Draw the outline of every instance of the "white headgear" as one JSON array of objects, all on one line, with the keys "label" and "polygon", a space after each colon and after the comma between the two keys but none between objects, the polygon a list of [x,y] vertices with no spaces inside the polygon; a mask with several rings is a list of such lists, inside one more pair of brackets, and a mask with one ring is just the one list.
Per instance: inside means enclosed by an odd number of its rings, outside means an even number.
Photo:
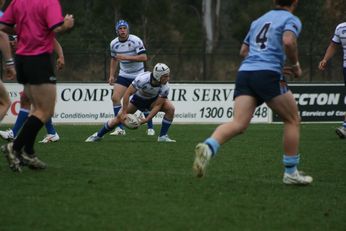
[{"label": "white headgear", "polygon": [[162,63],[158,63],[154,66],[153,73],[153,77],[158,81],[160,81],[160,79],[162,76],[170,73],[170,69],[169,68],[166,64]]}]

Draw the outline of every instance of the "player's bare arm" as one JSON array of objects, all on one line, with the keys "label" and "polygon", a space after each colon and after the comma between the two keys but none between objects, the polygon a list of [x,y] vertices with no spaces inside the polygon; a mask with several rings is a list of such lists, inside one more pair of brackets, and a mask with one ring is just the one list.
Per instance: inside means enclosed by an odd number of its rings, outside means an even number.
[{"label": "player's bare arm", "polygon": [[4,24],[0,24],[0,30],[8,34],[16,34],[15,28],[13,27],[8,26]]},{"label": "player's bare arm", "polygon": [[14,60],[12,57],[11,49],[9,44],[8,35],[5,33],[0,31],[0,49],[5,60],[5,78],[8,79],[14,79],[16,75],[16,72],[14,66]]},{"label": "player's bare arm", "polygon": [[59,42],[55,39],[54,40],[54,50],[57,54],[58,57],[57,60],[56,66],[57,70],[62,70],[65,64],[64,56],[62,47]]},{"label": "player's bare arm", "polygon": [[249,52],[249,45],[244,43],[243,43],[240,50],[240,56],[243,58],[247,57]]},{"label": "player's bare arm", "polygon": [[74,26],[74,19],[73,15],[67,14],[66,15],[64,19],[64,23],[61,25],[55,28],[54,27],[54,32],[56,33],[60,33],[66,31],[70,29]]},{"label": "player's bare arm", "polygon": [[110,65],[110,73],[108,81],[109,84],[112,85],[115,83],[115,74],[117,70],[118,64],[118,60],[114,58],[111,58]]},{"label": "player's bare arm", "polygon": [[323,59],[320,61],[319,66],[319,70],[323,71],[326,68],[328,60],[329,60],[333,57],[337,50],[338,46],[338,45],[333,42],[331,42],[327,49],[327,50]]},{"label": "player's bare arm", "polygon": [[136,90],[137,91],[135,87],[134,88],[132,84],[127,88],[127,89],[123,97],[121,113],[120,114],[120,118],[122,122],[126,117],[127,111],[129,104],[129,100],[131,95],[135,94]]},{"label": "player's bare arm", "polygon": [[141,118],[141,124],[147,123],[150,120],[160,111],[163,105],[167,99],[168,98],[164,98],[159,96],[156,100],[156,101],[153,102],[153,105],[149,114],[146,118]]},{"label": "player's bare arm", "polygon": [[291,64],[291,68],[292,72],[295,77],[299,77],[302,75],[302,71],[299,62],[298,55],[297,40],[296,36],[293,32],[289,31],[285,31],[283,37],[283,41],[285,52],[289,61]]}]

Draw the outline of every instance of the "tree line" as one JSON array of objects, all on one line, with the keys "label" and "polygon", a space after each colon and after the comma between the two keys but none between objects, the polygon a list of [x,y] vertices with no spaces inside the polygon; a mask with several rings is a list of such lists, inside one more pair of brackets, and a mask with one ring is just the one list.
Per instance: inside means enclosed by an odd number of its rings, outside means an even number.
[{"label": "tree line", "polygon": [[[148,52],[149,60],[146,65],[149,70],[158,62],[165,62],[172,68],[172,81],[234,81],[235,75],[241,60],[239,56],[239,49],[252,21],[273,7],[273,1],[253,0],[153,0],[61,0],[64,13],[72,13],[75,17],[75,28],[67,35],[58,38],[64,48],[66,63],[66,68],[59,76],[61,81],[103,81],[108,78],[109,54],[109,42],[116,37],[114,26],[117,19],[126,19],[130,25],[130,33],[137,35],[144,41]],[[342,80],[342,63],[341,52],[331,62],[327,71],[323,74],[317,70],[318,61],[322,58],[337,24],[345,20],[346,5],[343,0],[306,0],[300,2],[295,14],[302,20],[303,28],[299,41],[300,58],[304,73],[301,81],[329,81],[336,82]]]}]

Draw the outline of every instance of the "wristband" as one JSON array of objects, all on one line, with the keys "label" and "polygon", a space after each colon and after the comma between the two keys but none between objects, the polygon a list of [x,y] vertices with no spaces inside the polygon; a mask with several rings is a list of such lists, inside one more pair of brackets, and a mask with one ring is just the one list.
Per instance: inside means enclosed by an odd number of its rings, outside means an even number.
[{"label": "wristband", "polygon": [[10,66],[14,65],[14,60],[12,58],[5,61],[6,66]]},{"label": "wristband", "polygon": [[300,66],[300,64],[298,60],[295,64],[291,65],[291,67],[295,68]]}]

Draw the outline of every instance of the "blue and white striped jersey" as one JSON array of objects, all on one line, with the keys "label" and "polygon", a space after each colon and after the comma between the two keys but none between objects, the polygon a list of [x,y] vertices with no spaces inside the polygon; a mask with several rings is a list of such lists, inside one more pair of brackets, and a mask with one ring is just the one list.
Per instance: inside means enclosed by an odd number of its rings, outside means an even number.
[{"label": "blue and white striped jersey", "polygon": [[334,35],[332,39],[333,42],[342,46],[343,48],[343,55],[344,53],[343,60],[343,67],[346,68],[346,22],[342,22],[344,23],[341,23],[336,27]]},{"label": "blue and white striped jersey", "polygon": [[151,76],[151,72],[144,72],[136,77],[132,84],[137,91],[136,91],[135,95],[144,99],[151,99],[156,97],[159,96],[164,98],[168,96],[170,88],[168,83],[163,85],[156,86],[152,86],[150,83]]},{"label": "blue and white striped jersey", "polygon": [[275,9],[268,12],[256,20],[252,22],[250,29],[244,41],[245,44],[249,45],[249,54],[243,61],[240,67],[239,71],[272,70],[281,73],[286,57],[283,45],[282,39],[284,31],[291,31],[298,37],[302,27],[301,20],[288,11],[279,9]]},{"label": "blue and white striped jersey", "polygon": [[[130,34],[127,40],[125,41],[119,41],[118,37],[111,41],[110,46],[111,56],[114,57],[118,54],[121,54],[133,56],[141,54],[146,53],[146,50],[142,41],[140,38],[134,35]],[[119,73],[118,75],[126,78],[133,79],[139,74],[144,72],[144,63],[142,62],[124,61],[119,61],[120,67]]]}]

